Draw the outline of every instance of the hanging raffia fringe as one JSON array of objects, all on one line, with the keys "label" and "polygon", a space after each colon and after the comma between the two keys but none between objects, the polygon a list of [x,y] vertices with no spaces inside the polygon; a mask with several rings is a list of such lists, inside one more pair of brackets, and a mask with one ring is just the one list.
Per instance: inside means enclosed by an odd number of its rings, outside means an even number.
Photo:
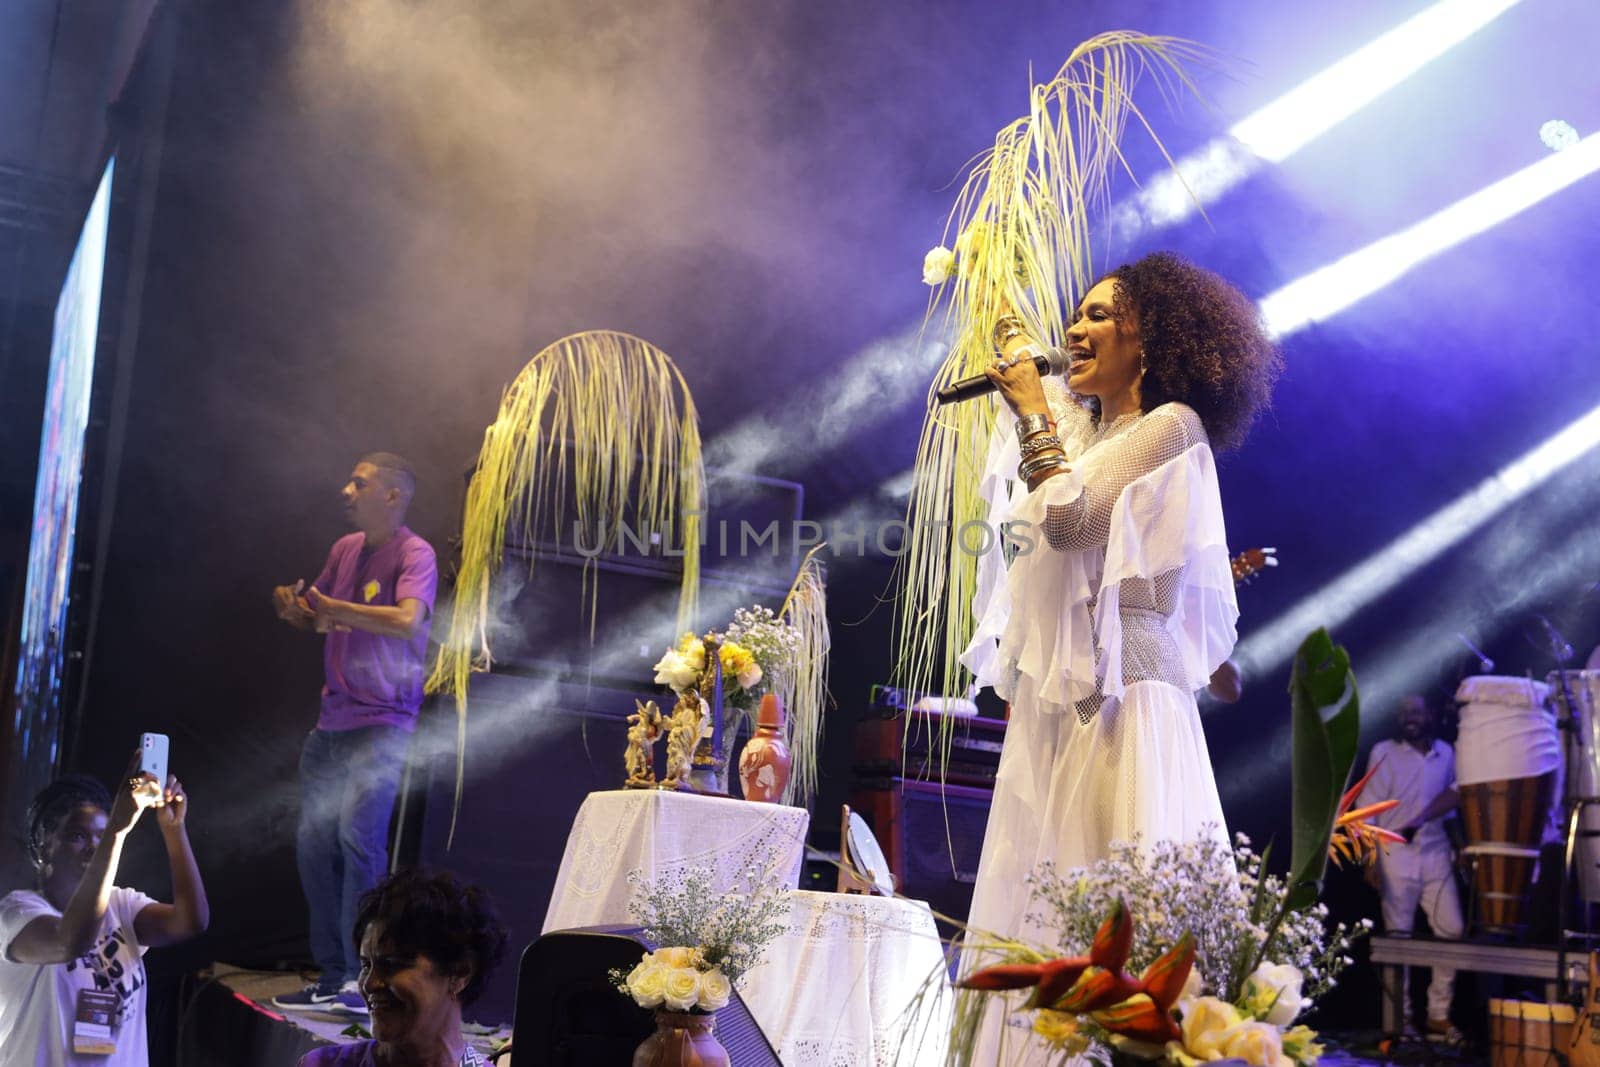
[{"label": "hanging raffia fringe", "polygon": [[793,757],[791,776],[781,801],[806,806],[815,795],[818,782],[818,749],[827,694],[827,673],[831,639],[826,613],[825,573],[816,557],[823,546],[817,545],[806,555],[778,615],[799,635],[794,664],[777,689],[787,711],[785,722],[789,747]]},{"label": "hanging raffia fringe", "polygon": [[693,628],[699,577],[700,521],[704,511],[705,482],[697,413],[687,385],[669,355],[638,337],[611,331],[589,331],[565,337],[536,354],[506,389],[496,419],[487,429],[465,503],[460,566],[450,610],[449,626],[426,689],[455,697],[458,722],[457,774],[451,838],[463,791],[468,683],[472,672],[488,670],[493,662],[488,637],[491,580],[501,561],[508,527],[513,524],[531,535],[551,519],[557,532],[567,525],[562,502],[571,496],[584,551],[617,548],[623,527],[660,532],[664,542],[681,545],[683,569],[678,608],[678,631]]},{"label": "hanging raffia fringe", "polygon": [[972,634],[978,558],[959,549],[957,538],[965,523],[986,519],[986,503],[978,492],[997,407],[981,401],[936,407],[932,394],[956,380],[981,373],[995,356],[991,333],[998,318],[1009,312],[1021,317],[1030,335],[1046,345],[1062,344],[1069,311],[1093,281],[1090,225],[1107,221],[1109,181],[1118,169],[1131,173],[1117,145],[1131,116],[1143,127],[1171,165],[1172,160],[1130,95],[1141,75],[1150,74],[1169,98],[1187,92],[1199,95],[1187,68],[1210,60],[1210,52],[1190,41],[1118,31],[1095,36],[1077,47],[1051,81],[1031,87],[1029,114],[1000,129],[993,146],[974,160],[944,230],[957,255],[954,274],[933,292],[924,324],[952,337],[950,350],[929,389],[929,411],[920,438],[908,515],[909,543],[902,564],[897,612],[897,682],[912,694],[962,695],[971,678],[958,661]]}]

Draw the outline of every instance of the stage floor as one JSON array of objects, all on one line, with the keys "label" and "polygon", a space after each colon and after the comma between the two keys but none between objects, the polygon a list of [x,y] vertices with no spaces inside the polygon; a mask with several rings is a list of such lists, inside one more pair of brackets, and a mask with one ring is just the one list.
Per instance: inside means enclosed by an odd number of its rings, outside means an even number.
[{"label": "stage floor", "polygon": [[[319,1046],[358,1040],[343,1033],[358,1018],[315,1012],[286,1013],[271,1007],[272,997],[300,989],[306,978],[292,973],[255,971],[218,963],[211,971],[211,982],[199,991],[184,1020],[182,1061],[186,1067],[289,1067],[301,1054]],[[1462,1049],[1453,1049],[1414,1040],[1378,1051],[1379,1033],[1368,1035],[1326,1035],[1328,1050],[1321,1060],[1322,1067],[1376,1067],[1380,1065],[1467,1064],[1487,1063],[1487,1058]],[[486,1057],[511,1034],[508,1026],[489,1033],[468,1033],[469,1041]],[[500,1058],[498,1067],[511,1067],[511,1055]]]},{"label": "stage floor", "polygon": [[[304,976],[294,973],[255,971],[220,963],[211,968],[210,980],[199,992],[186,1012],[180,1035],[184,1065],[224,1067],[290,1067],[298,1056],[318,1046],[353,1042],[360,1038],[345,1033],[354,1022],[366,1027],[366,1018],[319,1012],[284,1012],[272,1006],[273,997],[295,991],[307,982]],[[469,1028],[468,1040],[485,1058],[511,1035],[508,1026],[489,1032]],[[511,1058],[502,1056],[499,1067],[508,1067]]]}]

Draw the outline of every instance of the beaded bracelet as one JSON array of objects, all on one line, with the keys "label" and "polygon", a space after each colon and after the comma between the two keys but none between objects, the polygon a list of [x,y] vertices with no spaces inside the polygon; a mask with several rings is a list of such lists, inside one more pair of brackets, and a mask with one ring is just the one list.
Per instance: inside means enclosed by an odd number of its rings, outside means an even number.
[{"label": "beaded bracelet", "polygon": [[1020,456],[1024,460],[1043,451],[1050,449],[1061,449],[1061,443],[1052,432],[1051,433],[1037,434],[1022,442],[1020,448]]}]

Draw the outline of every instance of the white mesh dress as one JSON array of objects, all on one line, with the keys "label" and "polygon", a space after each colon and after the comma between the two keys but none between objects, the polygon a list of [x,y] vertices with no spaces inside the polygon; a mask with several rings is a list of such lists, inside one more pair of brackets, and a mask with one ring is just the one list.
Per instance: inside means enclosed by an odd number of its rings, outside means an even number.
[{"label": "white mesh dress", "polygon": [[[1062,871],[1103,858],[1114,841],[1191,840],[1208,833],[1226,841],[1221,808],[1194,696],[1235,645],[1237,611],[1215,470],[1206,432],[1194,410],[1175,402],[1101,427],[1067,395],[1058,379],[1046,379],[1047,394],[1072,470],[1049,479],[1032,493],[1014,479],[1018,448],[1007,419],[984,474],[991,524],[1015,523],[1013,537],[1036,542],[1005,567],[996,551],[980,561],[976,633],[962,661],[1012,705],[968,924],[979,930],[1053,946],[1051,932],[1032,923],[1028,874],[1046,859]],[[1019,1014],[1002,1031],[998,997],[973,1064],[1046,1062],[1042,1046],[1025,1053],[1032,1019]]]}]

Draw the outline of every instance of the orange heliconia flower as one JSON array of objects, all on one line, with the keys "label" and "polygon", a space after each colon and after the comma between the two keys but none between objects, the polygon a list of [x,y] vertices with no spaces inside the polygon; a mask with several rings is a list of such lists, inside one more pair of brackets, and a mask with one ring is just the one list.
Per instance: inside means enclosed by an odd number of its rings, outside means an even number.
[{"label": "orange heliconia flower", "polygon": [[1381,760],[1344,794],[1339,804],[1329,844],[1329,858],[1338,866],[1345,860],[1360,865],[1365,865],[1374,861],[1380,850],[1386,848],[1389,843],[1405,843],[1406,837],[1366,821],[1373,816],[1393,809],[1398,806],[1398,800],[1386,800],[1352,810],[1351,805],[1382,764]]}]

